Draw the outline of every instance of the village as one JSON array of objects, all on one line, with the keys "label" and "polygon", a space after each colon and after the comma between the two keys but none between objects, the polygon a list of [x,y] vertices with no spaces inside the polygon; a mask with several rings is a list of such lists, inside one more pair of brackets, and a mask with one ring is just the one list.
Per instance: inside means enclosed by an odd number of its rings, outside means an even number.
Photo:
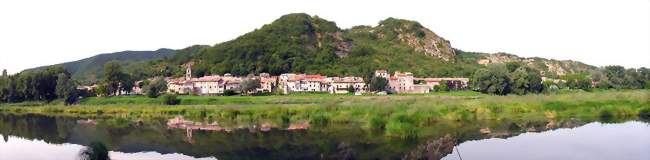
[{"label": "village", "polygon": [[[283,94],[302,93],[319,93],[342,94],[353,94],[358,95],[369,92],[368,85],[362,77],[356,77],[352,76],[344,77],[332,77],[316,74],[284,73],[278,76],[273,76],[267,73],[261,73],[256,76],[237,77],[230,74],[205,76],[196,78],[191,76],[192,72],[191,66],[187,65],[185,77],[175,78],[166,77],[167,87],[166,92],[178,94],[213,95],[224,95],[228,90],[239,91],[243,82],[250,79],[259,80],[259,87],[250,92],[261,93],[271,93],[271,92]],[[424,78],[414,77],[412,73],[396,71],[391,76],[387,70],[376,70],[373,77],[380,77],[387,80],[386,89],[377,93],[381,94],[396,93],[402,94],[415,93],[428,93],[434,90],[435,87],[445,83],[448,88],[453,89],[465,89],[468,84],[469,78]],[[144,94],[143,89],[136,85],[131,94]]]}]

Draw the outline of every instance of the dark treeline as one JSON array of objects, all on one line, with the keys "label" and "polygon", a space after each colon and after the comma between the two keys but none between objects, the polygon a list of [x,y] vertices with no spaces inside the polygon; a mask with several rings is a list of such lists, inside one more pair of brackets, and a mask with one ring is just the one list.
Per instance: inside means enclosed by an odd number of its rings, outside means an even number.
[{"label": "dark treeline", "polygon": [[650,88],[650,69],[642,67],[638,69],[632,68],[626,69],[621,66],[608,66],[599,68],[590,72],[576,73],[563,75],[558,79],[549,79],[543,82],[539,71],[515,62],[489,65],[485,68],[479,69],[474,73],[470,81],[472,89],[483,93],[487,93],[499,95],[505,95],[513,93],[520,95],[532,93],[549,93],[554,92],[560,89],[580,89],[588,91],[594,88],[605,89],[637,89]]},{"label": "dark treeline", "polygon": [[49,102],[59,98],[69,99],[72,101],[76,101],[75,97],[77,96],[76,91],[76,84],[69,78],[70,74],[61,67],[51,67],[41,71],[28,71],[13,75],[7,75],[5,70],[0,78],[0,102],[11,102],[34,101],[45,101]]},{"label": "dark treeline", "polygon": [[135,78],[130,74],[125,73],[120,65],[115,60],[104,64],[104,71],[103,80],[97,83],[98,87],[92,92],[83,92],[77,89],[79,83],[71,78],[70,73],[60,66],[55,66],[39,71],[26,71],[13,75],[7,75],[5,70],[0,78],[0,102],[4,102],[13,103],[27,101],[42,101],[49,102],[60,99],[67,105],[77,102],[79,96],[91,96],[100,95],[104,96],[119,95],[131,92],[134,85]]}]

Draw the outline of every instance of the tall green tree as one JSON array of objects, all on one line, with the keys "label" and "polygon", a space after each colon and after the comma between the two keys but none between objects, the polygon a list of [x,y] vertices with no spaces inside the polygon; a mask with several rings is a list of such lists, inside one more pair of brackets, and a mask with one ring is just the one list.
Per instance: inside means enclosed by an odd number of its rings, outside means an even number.
[{"label": "tall green tree", "polygon": [[511,73],[512,82],[512,86],[511,86],[513,94],[514,93],[520,95],[526,94],[527,93],[529,89],[528,72],[524,71],[526,70],[522,68],[518,68],[520,69],[516,69],[513,73]]},{"label": "tall green tree", "polygon": [[118,62],[114,61],[110,61],[104,65],[104,83],[106,83],[108,92],[112,95],[117,95],[119,90],[120,81],[122,81],[123,72]]},{"label": "tall green tree", "polygon": [[56,92],[58,97],[63,99],[65,105],[67,105],[74,104],[78,99],[78,93],[76,89],[76,85],[70,78],[67,74],[62,73],[58,75],[56,90]]},{"label": "tall green tree", "polygon": [[123,91],[129,93],[127,92],[131,92],[134,85],[134,81],[129,74],[126,74],[123,70],[120,64],[116,61],[111,61],[107,63],[106,63],[104,67],[104,83],[107,84],[107,88],[108,92],[112,95],[120,95]]},{"label": "tall green tree", "polygon": [[156,98],[166,91],[167,89],[167,85],[166,81],[162,78],[158,78],[152,81],[144,88],[143,89],[147,96],[151,98]]},{"label": "tall green tree", "polygon": [[380,92],[385,90],[388,85],[388,80],[382,77],[373,77],[368,85],[368,89],[371,91]]},{"label": "tall green tree", "polygon": [[65,92],[66,92],[68,87],[67,85],[69,84],[70,78],[68,75],[64,74],[59,74],[57,79],[56,92],[57,96],[60,98],[64,97]]},{"label": "tall green tree", "polygon": [[472,88],[478,91],[483,93],[487,93],[499,95],[505,95],[511,92],[511,86],[512,82],[508,76],[508,69],[503,65],[496,64],[494,65],[490,65],[486,68],[477,70],[472,77],[471,82]]},{"label": "tall green tree", "polygon": [[611,82],[611,86],[614,88],[615,88],[619,89],[624,87],[623,83],[623,79],[625,75],[625,68],[621,66],[615,65],[613,66],[606,66],[603,71],[605,76]]}]

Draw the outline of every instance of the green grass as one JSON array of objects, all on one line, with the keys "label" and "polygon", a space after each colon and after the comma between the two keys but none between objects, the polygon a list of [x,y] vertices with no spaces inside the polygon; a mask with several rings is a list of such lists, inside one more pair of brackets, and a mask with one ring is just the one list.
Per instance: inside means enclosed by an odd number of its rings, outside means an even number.
[{"label": "green grass", "polygon": [[626,90],[616,91],[608,91],[567,93],[552,95],[517,95],[501,96],[479,95],[463,92],[449,92],[415,95],[361,96],[316,94],[312,95],[272,96],[244,96],[222,97],[196,96],[180,96],[181,106],[164,106],[159,99],[152,99],[139,96],[127,97],[93,98],[84,99],[81,105],[71,106],[63,106],[59,104],[40,106],[0,105],[0,113],[22,114],[33,113],[37,114],[91,118],[96,117],[117,117],[129,119],[162,119],[181,116],[199,121],[216,121],[225,126],[242,126],[270,123],[280,127],[296,122],[309,122],[312,126],[335,125],[353,125],[368,129],[383,131],[386,135],[404,138],[409,138],[424,134],[436,134],[424,128],[461,122],[480,123],[486,122],[513,123],[509,128],[517,129],[526,128],[544,121],[557,121],[578,118],[588,121],[599,120],[607,122],[625,119],[646,119],[650,109],[649,90]]}]

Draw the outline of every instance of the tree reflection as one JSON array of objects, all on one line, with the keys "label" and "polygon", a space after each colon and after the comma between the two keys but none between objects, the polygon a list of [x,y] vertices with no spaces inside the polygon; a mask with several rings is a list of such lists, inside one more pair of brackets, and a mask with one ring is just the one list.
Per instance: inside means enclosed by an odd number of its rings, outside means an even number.
[{"label": "tree reflection", "polygon": [[79,159],[82,160],[110,160],[110,158],[108,154],[108,150],[106,146],[106,145],[101,142],[92,142],[90,145],[82,149],[79,154]]}]

